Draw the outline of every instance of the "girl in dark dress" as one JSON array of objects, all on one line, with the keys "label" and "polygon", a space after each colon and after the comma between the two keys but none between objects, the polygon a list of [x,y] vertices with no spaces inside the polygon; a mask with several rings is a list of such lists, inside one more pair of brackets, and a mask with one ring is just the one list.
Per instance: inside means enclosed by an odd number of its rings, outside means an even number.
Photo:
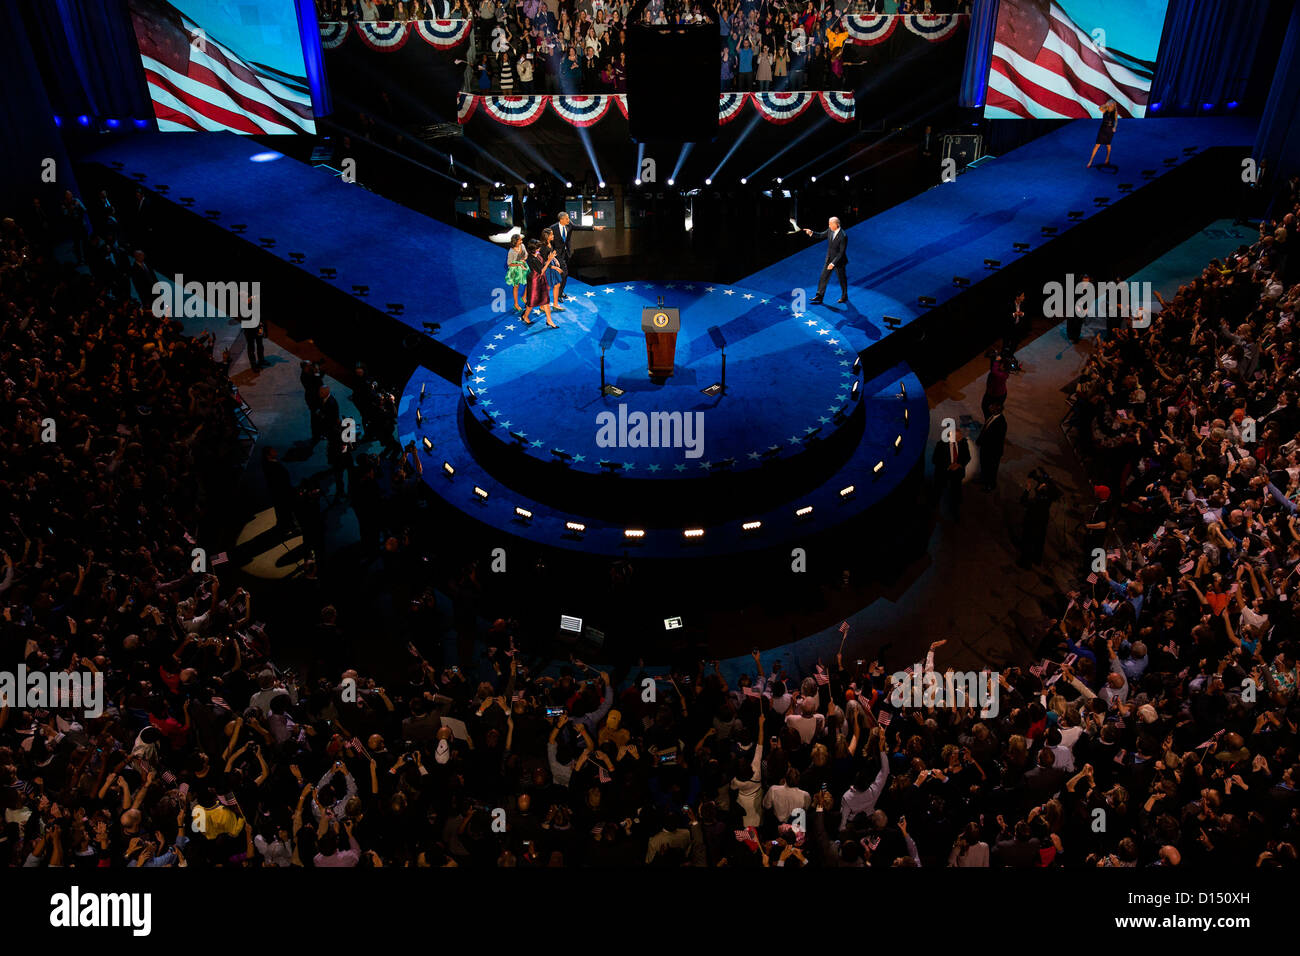
[{"label": "girl in dark dress", "polygon": [[523,315],[523,324],[532,325],[529,316],[534,308],[541,307],[545,314],[548,326],[554,328],[558,327],[552,319],[549,286],[546,276],[546,271],[554,252],[538,240],[528,240],[528,265],[530,273],[528,284],[527,307]]},{"label": "girl in dark dress", "polygon": [[1095,145],[1086,168],[1090,168],[1100,146],[1105,145],[1106,149],[1106,154],[1103,166],[1110,166],[1111,145],[1112,139],[1118,123],[1118,106],[1115,100],[1108,100],[1102,108],[1102,121]]}]

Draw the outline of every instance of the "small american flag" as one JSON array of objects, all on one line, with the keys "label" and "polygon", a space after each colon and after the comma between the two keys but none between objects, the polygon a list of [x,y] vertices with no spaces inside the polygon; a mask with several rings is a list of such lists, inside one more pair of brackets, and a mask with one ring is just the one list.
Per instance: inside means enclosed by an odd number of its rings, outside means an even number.
[{"label": "small american flag", "polygon": [[825,685],[829,684],[829,677],[824,667],[820,664],[816,667],[814,676],[815,682],[819,685]]},{"label": "small american flag", "polygon": [[176,782],[176,778],[172,772],[168,771],[163,771],[161,775],[161,779],[163,783],[170,786],[172,784]]},{"label": "small american flag", "polygon": [[840,631],[842,635],[846,636],[850,629],[850,625],[848,624],[847,620],[844,620],[839,627],[839,631]]},{"label": "small american flag", "polygon": [[363,746],[358,737],[353,736],[349,742],[354,751],[369,759],[369,755]]},{"label": "small american flag", "polygon": [[892,720],[892,715],[886,711],[882,711],[877,715],[876,719],[879,726],[886,729],[890,724]]},{"label": "small american flag", "polygon": [[1044,670],[1044,665],[1040,663],[1041,664],[1031,665],[1028,670],[1033,676],[1041,678]]}]

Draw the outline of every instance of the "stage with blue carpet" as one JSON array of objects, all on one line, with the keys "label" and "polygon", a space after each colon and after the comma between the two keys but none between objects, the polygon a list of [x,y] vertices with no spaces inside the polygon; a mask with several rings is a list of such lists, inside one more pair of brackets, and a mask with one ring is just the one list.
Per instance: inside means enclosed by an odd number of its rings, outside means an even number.
[{"label": "stage with blue carpet", "polygon": [[[559,329],[525,325],[501,303],[506,250],[235,135],[123,137],[94,154],[95,162],[207,217],[215,227],[300,271],[302,283],[326,284],[380,322],[406,327],[438,349],[436,369],[419,368],[402,395],[399,434],[422,445],[425,483],[452,506],[501,533],[597,553],[616,554],[635,544],[651,554],[677,554],[685,530],[701,531],[689,543],[706,552],[754,548],[829,529],[885,501],[920,469],[926,437],[927,403],[910,364],[928,313],[958,300],[997,272],[1149,189],[1211,147],[1251,144],[1255,121],[1238,117],[1144,120],[1116,143],[1114,170],[1083,168],[1097,128],[1093,121],[1073,122],[848,229],[850,304],[808,306],[825,256],[821,242],[729,286],[644,280],[599,286],[570,280]],[[704,422],[700,448],[644,446],[619,424],[614,446],[601,437],[601,413],[692,416]],[[661,298],[682,311],[674,375],[657,383],[648,377],[639,312]],[[605,342],[606,381],[624,390],[622,396],[601,396],[600,343]],[[701,390],[721,381],[724,350],[728,361],[725,393],[707,395]]]}]

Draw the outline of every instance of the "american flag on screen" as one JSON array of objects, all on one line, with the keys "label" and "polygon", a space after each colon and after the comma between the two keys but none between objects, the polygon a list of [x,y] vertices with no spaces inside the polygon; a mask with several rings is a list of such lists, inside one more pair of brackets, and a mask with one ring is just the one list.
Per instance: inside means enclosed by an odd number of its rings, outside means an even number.
[{"label": "american flag on screen", "polygon": [[133,0],[131,5],[136,36],[159,131],[209,130],[228,130],[245,134],[315,133],[311,96],[304,77],[295,77],[262,64],[246,62],[227,45],[163,0]]},{"label": "american flag on screen", "polygon": [[986,95],[986,117],[1057,118],[1099,117],[1106,100],[1115,100],[1120,117],[1144,117],[1156,64],[1095,43],[1087,31],[1078,26],[1055,0],[1002,0],[999,10]]}]

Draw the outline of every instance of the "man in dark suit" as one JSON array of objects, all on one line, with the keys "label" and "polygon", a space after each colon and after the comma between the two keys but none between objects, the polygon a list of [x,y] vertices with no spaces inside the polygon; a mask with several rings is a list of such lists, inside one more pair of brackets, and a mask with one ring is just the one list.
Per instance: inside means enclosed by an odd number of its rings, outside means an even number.
[{"label": "man in dark suit", "polygon": [[1002,403],[994,401],[990,406],[990,415],[976,440],[976,444],[980,450],[980,462],[981,482],[986,491],[992,491],[996,488],[997,473],[1004,450],[1007,428]]},{"label": "man in dark suit", "polygon": [[960,512],[962,485],[971,456],[969,444],[963,430],[953,428],[951,436],[941,437],[934,450],[932,461],[935,469],[934,478],[937,495],[941,506],[945,497],[950,501],[954,521],[958,521]]},{"label": "man in dark suit", "polygon": [[828,222],[828,230],[816,234],[810,229],[803,230],[810,236],[816,239],[828,238],[825,266],[821,273],[816,296],[811,300],[811,304],[821,304],[832,271],[836,272],[843,295],[837,302],[848,303],[848,287],[846,269],[848,263],[847,252],[847,235],[841,228],[838,217],[831,217]]},{"label": "man in dark suit", "polygon": [[276,520],[275,531],[284,536],[293,529],[295,496],[293,484],[288,470],[279,459],[277,449],[271,446],[264,446],[262,456],[262,467]]},{"label": "man in dark suit", "polygon": [[552,286],[553,298],[552,308],[556,311],[566,311],[563,306],[564,291],[569,271],[569,261],[572,251],[571,239],[573,230],[569,214],[561,211],[555,224],[551,228],[552,236],[552,247],[556,254],[556,263],[561,271],[558,282]]}]

